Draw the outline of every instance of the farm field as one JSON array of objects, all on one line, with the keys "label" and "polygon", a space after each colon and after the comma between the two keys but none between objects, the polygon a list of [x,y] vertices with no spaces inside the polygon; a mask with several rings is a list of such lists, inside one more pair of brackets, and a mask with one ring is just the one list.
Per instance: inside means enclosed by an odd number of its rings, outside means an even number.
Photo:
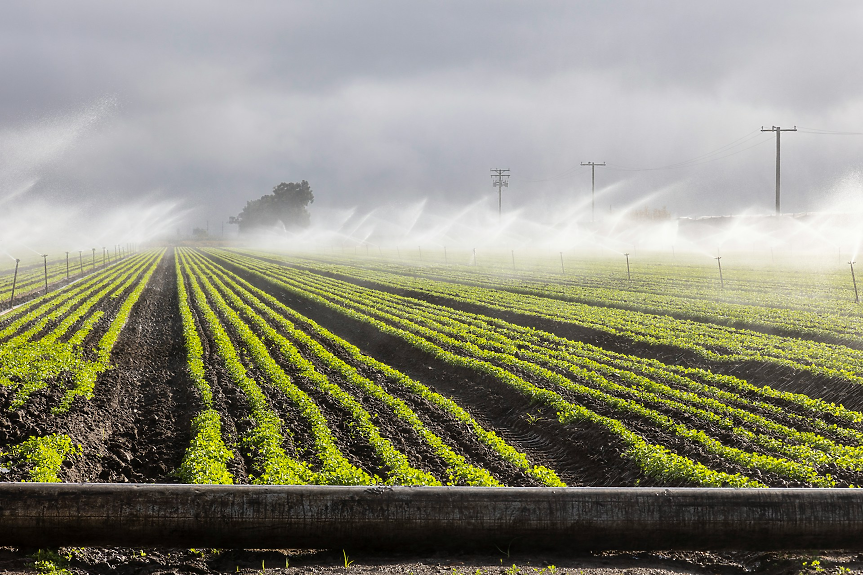
[{"label": "farm field", "polygon": [[839,274],[821,271],[791,274],[786,268],[732,270],[724,290],[699,265],[643,266],[631,281],[609,261],[572,261],[565,270],[541,263],[519,271],[503,256],[483,264],[400,260],[380,255],[286,254],[235,249],[150,249],[96,269],[68,286],[30,299],[0,316],[0,442],[5,480],[367,485],[848,487],[863,484],[863,416],[858,386],[863,384],[863,341],[858,334],[860,314]]},{"label": "farm field", "polygon": [[[279,253],[255,249],[153,248],[84,269],[65,286],[65,262],[48,291],[33,289],[0,315],[0,466],[3,481],[128,482],[360,485],[842,487],[863,485],[863,348],[859,311],[845,275],[834,269],[735,268],[730,265],[721,287],[709,262],[633,262],[631,281],[618,261],[601,260],[535,260],[520,270],[505,254],[474,261],[409,260],[397,254]],[[268,567],[285,559],[296,569],[339,570],[342,557],[327,552],[201,553],[89,549],[67,551],[72,566],[87,571],[113,561],[119,570],[195,569],[200,572],[259,571],[261,556]],[[746,571],[770,562],[800,571],[812,557],[783,554],[646,554],[513,557],[525,574],[553,565],[597,573],[649,567],[654,572]],[[509,557],[407,558],[356,555],[356,570],[385,568],[405,572],[506,572]],[[6,572],[26,572],[33,560],[12,552],[0,556]],[[857,568],[855,556],[837,555],[828,560]]]}]

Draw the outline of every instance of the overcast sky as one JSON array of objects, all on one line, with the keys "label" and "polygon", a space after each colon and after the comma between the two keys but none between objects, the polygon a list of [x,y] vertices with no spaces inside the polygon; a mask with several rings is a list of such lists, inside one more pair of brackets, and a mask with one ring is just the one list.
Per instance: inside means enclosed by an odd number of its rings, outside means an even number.
[{"label": "overcast sky", "polygon": [[[504,208],[543,217],[541,208],[590,198],[590,172],[580,161],[609,162],[597,170],[598,208],[621,207],[637,202],[684,216],[773,209],[775,143],[772,135],[758,132],[762,125],[863,133],[863,4],[856,2],[747,1],[581,2],[512,1],[208,2],[6,2],[0,10],[0,208],[8,215],[35,203],[112,206],[177,201],[189,224],[222,221],[282,181],[309,180],[316,196],[312,217],[329,209],[428,202],[453,206],[485,201],[497,209],[489,168],[510,168],[514,177],[504,193]],[[863,136],[824,135],[802,132],[782,134],[783,211],[816,210],[838,194],[863,196]],[[723,149],[685,168],[639,171],[621,169],[665,167]]]}]

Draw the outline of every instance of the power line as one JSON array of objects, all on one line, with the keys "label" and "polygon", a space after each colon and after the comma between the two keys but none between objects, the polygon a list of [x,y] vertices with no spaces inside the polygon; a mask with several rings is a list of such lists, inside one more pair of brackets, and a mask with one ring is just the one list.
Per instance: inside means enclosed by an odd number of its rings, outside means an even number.
[{"label": "power line", "polygon": [[[634,172],[643,171],[659,171],[671,169],[677,169],[698,166],[730,157],[738,154],[768,142],[771,138],[765,138],[749,146],[715,157],[709,157],[724,151],[728,151],[738,146],[750,141],[758,136],[752,135],[748,135],[736,141],[737,144],[732,143],[707,154],[694,158],[673,164],[658,167],[636,168],[627,167],[609,164],[609,168],[620,171],[630,171]],[[759,130],[754,131],[757,134]]]},{"label": "power line", "polygon": [[863,135],[863,132],[853,132],[837,131],[825,130],[810,128],[799,127],[798,130],[799,132],[818,135],[826,135],[849,136],[859,136]]},{"label": "power line", "polygon": [[[745,135],[709,152],[696,157],[667,165],[654,167],[631,167],[612,164],[606,164],[609,168],[620,171],[655,171],[695,166],[729,157],[767,142],[769,138],[764,139],[752,145],[738,150],[733,150],[760,136],[760,130],[753,130]],[[513,178],[523,182],[536,183],[554,181],[572,176],[580,166],[574,166],[554,176],[543,178],[530,179],[518,177]],[[716,157],[710,157],[730,151],[732,152]]]}]

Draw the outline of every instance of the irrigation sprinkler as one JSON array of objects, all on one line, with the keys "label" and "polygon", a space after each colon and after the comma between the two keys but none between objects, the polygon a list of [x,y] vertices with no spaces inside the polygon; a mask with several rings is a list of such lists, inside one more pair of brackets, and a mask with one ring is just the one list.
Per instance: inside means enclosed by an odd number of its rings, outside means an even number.
[{"label": "irrigation sprinkler", "polygon": [[48,291],[48,284],[47,263],[47,254],[42,254],[43,259],[44,271],[44,278],[45,292],[47,295]]},{"label": "irrigation sprinkler", "polygon": [[400,252],[400,248],[397,244],[397,255],[398,259],[401,259]]},{"label": "irrigation sprinkler", "polygon": [[107,266],[106,265],[107,252],[105,247],[103,245],[103,267]]},{"label": "irrigation sprinkler", "polygon": [[67,278],[67,282],[69,279],[69,252],[67,251],[65,252],[66,256],[66,264]]},{"label": "irrigation sprinkler", "polygon": [[625,253],[627,269],[628,282],[629,280],[631,283],[631,276],[629,260],[629,253]]},{"label": "irrigation sprinkler", "polygon": [[511,250],[512,262],[513,270],[515,271],[516,269],[514,255],[514,250]]},{"label": "irrigation sprinkler", "polygon": [[422,257],[421,246],[418,246],[419,260],[422,261]]},{"label": "irrigation sprinkler", "polygon": [[473,257],[474,267],[478,266],[477,265],[476,254],[476,248],[473,248]]},{"label": "irrigation sprinkler", "polygon": [[565,273],[563,255],[561,251],[560,254],[560,258],[562,275],[566,274]]},{"label": "irrigation sprinkler", "polygon": [[717,261],[719,272],[721,290],[724,291],[724,282],[722,273],[721,262],[721,256],[717,256],[713,259],[716,259]]},{"label": "irrigation sprinkler", "polygon": [[79,258],[80,274],[82,278],[83,276],[83,265],[82,250],[79,250]]},{"label": "irrigation sprinkler", "polygon": [[95,248],[92,248],[92,267],[94,271],[95,269]]},{"label": "irrigation sprinkler", "polygon": [[855,303],[859,303],[859,296],[857,287],[856,282],[856,277],[855,277],[853,265],[854,265],[855,261],[851,261],[847,262],[849,263],[851,269],[852,281],[854,286],[855,294]]},{"label": "irrigation sprinkler", "polygon": [[448,265],[448,261],[447,254],[446,246],[444,246],[444,251],[445,265]]},{"label": "irrigation sprinkler", "polygon": [[10,307],[14,302],[14,298],[15,290],[17,279],[18,270],[20,259],[15,258],[16,265],[15,266],[15,271],[14,273],[12,287],[10,301]]}]

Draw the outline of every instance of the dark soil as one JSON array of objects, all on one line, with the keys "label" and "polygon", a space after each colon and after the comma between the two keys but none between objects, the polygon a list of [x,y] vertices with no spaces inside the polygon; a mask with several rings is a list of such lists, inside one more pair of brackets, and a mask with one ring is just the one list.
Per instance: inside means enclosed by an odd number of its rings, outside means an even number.
[{"label": "dark soil", "polygon": [[[572,575],[741,575],[751,573],[767,575],[790,575],[845,572],[850,574],[863,572],[863,555],[847,552],[691,552],[667,551],[645,552],[552,552],[538,553],[513,548],[481,550],[473,553],[372,553],[350,550],[214,550],[102,548],[59,548],[60,563],[71,573],[96,575],[237,574],[251,575],[317,573],[389,573],[405,575],[541,575],[563,574]],[[33,574],[36,549],[0,548],[0,570],[7,575]],[[814,559],[821,562],[817,567],[809,567]]]}]

